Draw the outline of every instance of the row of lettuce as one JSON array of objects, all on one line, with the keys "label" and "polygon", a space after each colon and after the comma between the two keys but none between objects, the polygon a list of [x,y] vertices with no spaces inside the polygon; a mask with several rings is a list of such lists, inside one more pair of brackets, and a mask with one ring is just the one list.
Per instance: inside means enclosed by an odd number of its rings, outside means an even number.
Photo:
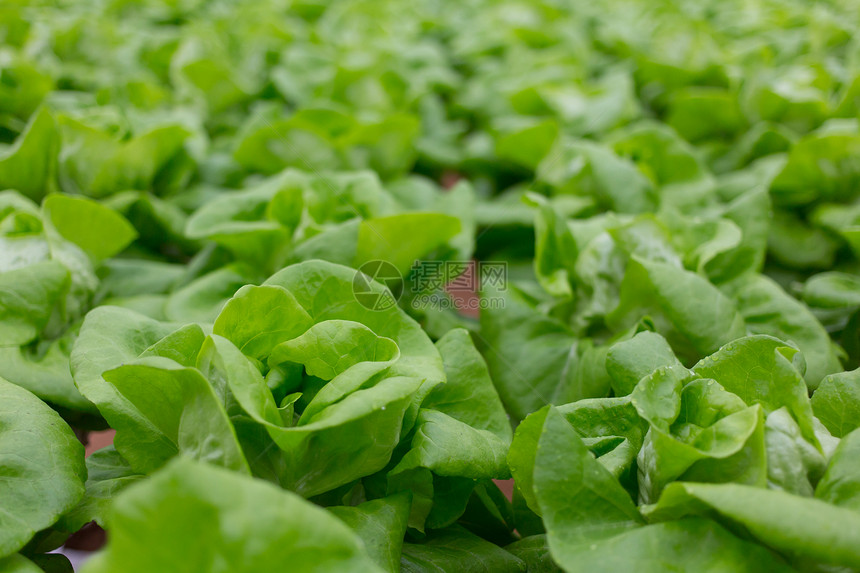
[{"label": "row of lettuce", "polygon": [[[860,202],[860,50],[857,7],[850,2],[608,2],[335,2],[153,2],[19,3],[0,8],[0,177],[0,523],[0,572],[69,571],[64,557],[48,553],[91,520],[109,529],[110,543],[84,571],[275,571],[371,571],[860,570]],[[501,301],[471,319],[452,310],[410,304],[422,293],[406,288],[398,306],[372,310],[355,297],[356,267],[384,259],[407,278],[415,261],[467,261],[473,258],[506,264],[505,282],[483,285],[482,297]],[[87,458],[73,431],[116,429],[114,445]],[[491,480],[512,478],[516,483],[512,502]]]},{"label": "row of lettuce", "polygon": [[[654,217],[633,218],[614,233],[601,231],[609,245],[638,230],[636,245],[651,245],[646,255],[630,255],[616,310],[634,299],[632,324],[587,339],[558,317],[558,308],[534,303],[513,284],[505,308],[485,310],[473,331],[452,327],[435,342],[404,309],[368,309],[355,298],[353,268],[317,259],[291,264],[259,284],[242,286],[225,301],[221,293],[253,280],[224,267],[210,274],[231,276],[228,286],[205,275],[168,294],[158,293],[178,277],[167,263],[103,258],[134,236],[133,227],[114,211],[89,199],[51,194],[40,209],[9,191],[19,207],[2,219],[16,230],[4,238],[20,266],[5,273],[3,336],[14,345],[4,347],[3,440],[11,476],[3,509],[15,518],[2,527],[4,551],[38,558],[92,519],[111,529],[110,548],[89,566],[92,571],[186,569],[190,528],[206,571],[227,553],[233,570],[264,571],[287,559],[310,559],[308,568],[454,570],[464,564],[494,563],[493,570],[590,569],[611,565],[698,568],[718,562],[734,568],[857,567],[860,372],[843,372],[827,334],[807,308],[759,274],[737,291],[758,293],[758,305],[791,304],[791,312],[742,313],[744,298],[725,293],[701,275],[665,258],[673,250],[646,233],[660,228]],[[114,446],[83,460],[83,448],[58,412],[76,427],[97,427],[102,420],[117,431]],[[361,221],[360,225],[414,223],[414,217],[451,217],[409,213]],[[69,325],[69,320],[97,294],[113,287],[114,295]],[[490,480],[512,476],[518,486],[511,504]],[[815,340],[795,337],[819,329],[826,352],[816,364]],[[162,314],[168,310],[211,314],[169,319]],[[95,277],[93,291],[76,284],[78,276]],[[801,321],[796,331],[779,331],[785,320]],[[544,204],[536,217],[538,227],[552,211]],[[522,419],[512,443],[510,417]],[[275,182],[292,181],[290,171]]]}]

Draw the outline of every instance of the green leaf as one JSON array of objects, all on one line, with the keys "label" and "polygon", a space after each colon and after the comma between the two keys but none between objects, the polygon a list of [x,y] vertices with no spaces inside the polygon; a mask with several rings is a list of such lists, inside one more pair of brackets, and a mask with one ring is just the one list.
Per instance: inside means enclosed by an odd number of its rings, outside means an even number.
[{"label": "green leaf", "polygon": [[13,270],[0,272],[0,346],[17,346],[26,344],[37,338],[46,325],[69,287],[69,272],[63,265],[54,261],[45,261]]},{"label": "green leaf", "polygon": [[628,265],[621,288],[621,300],[618,306],[606,319],[615,329],[633,324],[646,315],[653,316],[659,332],[665,336],[682,360],[710,354],[724,344],[745,334],[743,320],[732,300],[725,296],[704,278],[696,274],[663,262],[652,261],[633,256]]},{"label": "green leaf", "polygon": [[59,415],[29,392],[0,378],[0,464],[3,468],[3,494],[0,498],[0,556],[8,556],[19,550],[38,532],[54,524],[61,515],[74,507],[83,496],[86,472],[83,446]]},{"label": "green leaf", "polygon": [[453,329],[435,343],[443,360],[447,382],[434,388],[421,405],[425,408],[432,408],[475,428],[491,432],[506,442],[510,442],[512,435],[511,425],[494,386],[485,362],[475,347],[468,332],[463,329]]},{"label": "green leaf", "polygon": [[127,220],[112,210],[94,201],[84,198],[55,194],[47,197],[43,203],[43,211],[53,227],[63,238],[74,243],[95,260],[99,261],[110,258],[119,253],[137,237],[137,233]]},{"label": "green leaf", "polygon": [[728,90],[706,87],[692,87],[677,91],[672,100],[666,122],[688,141],[698,141],[711,138],[729,138],[744,128],[746,122],[739,105],[737,96]]},{"label": "green leaf", "polygon": [[523,126],[515,125],[508,129],[503,129],[501,134],[496,138],[495,150],[500,159],[514,162],[526,168],[534,170],[550,150],[559,133],[559,127],[555,121],[550,120],[537,123],[533,125],[527,124]]},{"label": "green leaf", "polygon": [[789,154],[788,161],[783,169],[772,182],[771,192],[777,204],[793,206],[807,204],[817,200],[836,201],[846,201],[855,198],[860,180],[860,166],[855,159],[860,153],[860,137],[855,133],[812,133],[803,138],[793,146]]},{"label": "green leaf", "polygon": [[130,189],[147,190],[154,186],[157,175],[182,153],[183,146],[191,134],[186,128],[176,124],[159,126],[125,141],[120,141],[113,135],[64,115],[60,120],[63,142],[59,164],[60,179],[63,190],[69,193],[81,193],[94,198],[99,198]]},{"label": "green leaf", "polygon": [[526,196],[530,203],[537,207],[535,218],[535,255],[534,264],[535,274],[542,287],[550,294],[557,297],[572,297],[572,290],[570,282],[575,276],[574,264],[578,256],[576,244],[564,218],[560,216],[547,200],[536,194]]},{"label": "green leaf", "polygon": [[805,66],[786,66],[777,74],[768,74],[758,78],[752,85],[747,98],[750,113],[763,119],[783,123],[801,132],[805,132],[817,126],[828,115],[830,106],[820,78],[814,70]]},{"label": "green leaf", "polygon": [[537,446],[533,471],[533,489],[547,532],[547,539],[554,558],[563,565],[574,562],[581,546],[617,535],[638,525],[642,520],[630,496],[617,481],[594,457],[574,430],[555,408],[549,407]]},{"label": "green leaf", "polygon": [[391,377],[378,382],[375,386],[354,392],[339,402],[326,408],[302,425],[269,433],[276,442],[292,459],[290,473],[295,476],[285,483],[295,483],[295,488],[305,495],[311,496],[363,476],[371,474],[385,466],[399,440],[405,416],[415,394],[421,386],[422,380],[408,377]]},{"label": "green leaf", "polygon": [[188,324],[165,336],[140,353],[139,357],[143,358],[152,356],[167,358],[187,367],[192,367],[196,365],[196,358],[204,341],[205,335],[202,328],[195,324]]},{"label": "green leaf", "polygon": [[70,352],[77,334],[76,329],[72,328],[59,338],[51,341],[42,341],[34,346],[8,347],[0,348],[0,377],[31,391],[43,400],[60,407],[93,414],[97,413],[96,407],[80,393],[75,384],[69,369]]},{"label": "green leaf", "polygon": [[0,558],[0,573],[43,573],[43,570],[34,563],[25,557],[19,554],[13,554],[7,557]]},{"label": "green leaf", "polygon": [[295,495],[264,482],[184,458],[179,458],[152,477],[124,491],[115,501],[109,515],[108,524],[111,534],[107,548],[84,566],[84,573],[95,573],[121,570],[128,573],[206,571],[222,568],[237,573],[276,570],[288,563],[291,568],[324,572],[357,571],[377,572],[382,571],[368,556],[361,542],[349,528],[335,517]]},{"label": "green leaf", "polygon": [[[410,478],[419,486],[415,489],[420,492],[429,491],[429,507],[426,512],[422,504],[413,502],[413,506],[409,526],[423,533],[428,529],[438,529],[446,527],[463,518],[474,492],[479,485],[475,480],[468,478],[439,476],[425,469],[420,469],[396,474],[387,475],[389,487],[397,488],[409,483]],[[430,477],[431,486],[428,491],[422,481],[425,475]],[[423,476],[416,479],[412,476]]]},{"label": "green leaf", "polygon": [[81,502],[64,516],[60,523],[63,529],[72,532],[77,531],[92,520],[104,527],[106,523],[105,519],[115,496],[129,486],[142,480],[144,476],[134,471],[125,459],[117,452],[112,445],[95,452],[87,458],[86,463],[87,473],[86,492]]},{"label": "green leaf", "polygon": [[768,414],[765,423],[765,442],[767,453],[767,471],[768,487],[810,497],[814,490],[814,485],[821,477],[827,465],[825,455],[804,437],[799,426],[785,406]]},{"label": "green leaf", "polygon": [[736,482],[765,485],[766,463],[762,412],[758,406],[747,407],[740,398],[728,392],[713,380],[698,379],[683,367],[662,367],[641,381],[631,396],[632,402],[642,418],[652,425],[637,459],[639,479],[639,499],[647,503],[656,499],[667,484],[677,479],[696,481]]},{"label": "green leaf", "polygon": [[[370,329],[359,323],[342,320],[327,320],[314,325],[298,337],[286,340],[275,347],[269,359],[270,363],[293,362],[303,364],[307,374],[327,380],[331,380],[356,364],[364,362],[375,362],[392,363],[398,359],[400,354],[398,347],[391,339],[378,336]],[[293,320],[293,324],[298,323],[301,328],[301,322]]]},{"label": "green leaf", "polygon": [[620,396],[630,394],[640,380],[662,366],[669,366],[680,365],[666,339],[656,333],[645,331],[637,334],[629,340],[618,342],[609,349],[606,359],[606,369],[613,381],[612,385],[616,396]]},{"label": "green leaf", "polygon": [[825,377],[814,393],[811,400],[812,407],[816,417],[822,422],[833,435],[840,438],[847,435],[860,426],[860,369],[849,372],[842,372]]},{"label": "green leaf", "polygon": [[210,112],[220,112],[249,98],[253,89],[247,77],[242,74],[242,70],[234,70],[227,59],[218,57],[204,57],[208,53],[216,52],[205,48],[199,43],[191,41],[177,54],[173,63],[176,79],[181,85],[188,84],[194,88],[199,96],[205,101]]},{"label": "green leaf", "polygon": [[737,306],[750,332],[754,334],[764,334],[776,337],[795,345],[802,353],[807,365],[805,379],[810,389],[814,389],[825,375],[842,370],[831,340],[824,328],[807,307],[789,295],[775,282],[764,276],[756,276],[732,285]]},{"label": "green leaf", "polygon": [[789,267],[803,270],[814,269],[826,269],[832,267],[840,244],[839,240],[830,233],[816,226],[811,226],[797,216],[781,209],[776,209],[770,222],[770,228],[767,241],[769,255],[781,264]]},{"label": "green leaf", "polygon": [[241,287],[224,306],[214,322],[213,333],[229,339],[246,354],[254,358],[263,359],[281,342],[293,339],[308,329],[312,323],[311,318],[288,291],[278,286],[254,286],[249,285]]},{"label": "green leaf", "polygon": [[242,287],[258,280],[249,268],[239,264],[225,266],[200,277],[172,292],[166,300],[164,307],[166,317],[170,320],[192,322],[203,322],[210,323],[214,322],[230,298]]},{"label": "green leaf", "polygon": [[501,399],[514,420],[520,420],[554,400],[556,393],[565,383],[566,366],[574,351],[575,336],[570,329],[559,321],[543,315],[523,300],[518,300],[513,293],[506,293],[500,308],[488,308],[480,313],[481,329],[477,336],[477,342],[484,355],[491,375]]},{"label": "green leaf", "polygon": [[209,239],[223,245],[232,252],[238,259],[267,266],[275,262],[283,255],[282,251],[288,243],[301,212],[302,194],[308,184],[306,176],[294,170],[289,170],[240,191],[219,195],[196,210],[188,220],[185,231],[191,239]]},{"label": "green leaf", "polygon": [[833,234],[840,236],[856,255],[860,250],[860,220],[860,208],[856,204],[848,205],[837,203],[825,203],[816,207],[809,216],[811,223],[821,229],[815,228],[818,232],[823,233],[830,239],[834,249],[839,246],[840,242],[834,240]]},{"label": "green leaf", "polygon": [[605,146],[583,141],[574,142],[561,139],[537,167],[537,178],[555,188],[558,194],[584,195],[594,197],[597,202],[607,208],[620,213],[637,213],[654,210],[656,200],[652,184],[630,161],[617,155],[610,149]]},{"label": "green leaf", "polygon": [[436,410],[421,408],[416,423],[416,430],[411,442],[411,449],[391,472],[395,473],[420,467],[426,467],[441,476],[461,476],[475,479],[484,478],[497,478],[502,479],[508,477],[505,459],[508,443],[489,431],[475,428]]},{"label": "green leaf", "polygon": [[[70,356],[70,367],[76,385],[82,394],[104,413],[103,409],[112,409],[114,404],[119,404],[121,400],[115,388],[104,381],[101,374],[135,359],[148,348],[175,330],[173,325],[163,323],[126,309],[107,306],[94,309],[87,314]],[[121,415],[122,411],[118,410],[116,414]]]},{"label": "green leaf", "polygon": [[498,545],[503,545],[515,539],[514,526],[514,517],[512,503],[500,489],[496,481],[488,480],[481,480],[475,487],[469,499],[464,513],[458,520],[459,524],[475,534]]},{"label": "green leaf", "polygon": [[860,566],[860,513],[834,506],[817,499],[800,497],[783,492],[736,484],[698,484],[677,482],[668,486],[657,504],[645,512],[650,521],[674,520],[686,515],[714,514],[719,521],[732,528],[743,527],[751,537],[793,559],[806,558],[828,564],[855,568]]},{"label": "green leaf", "polygon": [[[528,418],[518,429],[511,455],[512,470],[518,481],[522,471],[529,468],[520,466],[515,457],[523,426],[537,419],[545,418],[533,460],[533,477],[534,499],[539,504],[547,530],[547,539],[554,558],[566,571],[586,571],[602,569],[602,562],[610,560],[621,570],[642,567],[646,570],[663,571],[667,563],[678,563],[691,559],[691,568],[701,568],[692,564],[700,560],[703,565],[721,559],[751,571],[762,564],[778,563],[763,549],[740,541],[710,522],[679,522],[657,527],[653,526],[641,527],[642,520],[629,495],[609,472],[595,459],[577,433],[561,415],[561,409],[550,408]],[[701,552],[688,552],[687,548],[692,539],[709,541]]]},{"label": "green leaf", "polygon": [[[34,112],[47,95],[55,86],[54,79],[47,73],[28,58],[13,58],[6,59],[3,65],[4,84],[0,90],[0,98],[3,102],[0,106],[0,112],[13,114],[19,118],[27,118]],[[24,21],[21,12],[14,5],[2,13],[7,45],[20,49],[26,40],[29,24]]]},{"label": "green leaf", "polygon": [[686,518],[681,520],[644,526],[596,542],[582,548],[571,561],[563,563],[565,570],[571,572],[585,572],[601,570],[633,570],[649,573],[660,573],[673,568],[683,571],[704,571],[716,573],[720,571],[731,571],[752,573],[765,570],[786,573],[795,571],[779,558],[757,544],[741,540],[713,521],[695,518]]},{"label": "green leaf", "polygon": [[537,515],[541,515],[541,507],[535,494],[534,473],[538,444],[551,406],[546,406],[526,417],[517,427],[508,455],[508,463],[518,491],[522,496],[528,507]]},{"label": "green leaf", "polygon": [[726,345],[717,352],[703,359],[692,368],[693,372],[700,376],[717,380],[722,387],[738,396],[748,405],[761,404],[766,414],[785,406],[796,420],[804,437],[812,443],[817,444],[813,423],[813,415],[805,384],[797,367],[802,358],[798,351],[775,338],[763,335],[756,335],[743,338]]},{"label": "green leaf", "polygon": [[611,380],[606,370],[606,358],[609,348],[608,346],[595,346],[591,340],[581,340],[572,347],[565,368],[562,372],[562,384],[557,388],[552,400],[553,403],[566,403],[586,399],[603,397],[609,394],[611,385]]},{"label": "green leaf", "polygon": [[735,224],[742,234],[739,244],[730,249],[720,252],[704,264],[704,270],[715,284],[723,283],[742,275],[760,271],[763,266],[768,246],[768,234],[773,219],[770,198],[764,185],[759,184],[752,189],[736,197],[726,206],[722,216]]},{"label": "green leaf", "polygon": [[248,465],[223,406],[212,387],[199,371],[163,357],[145,357],[103,373],[104,380],[116,389],[116,402],[102,412],[117,432],[114,442],[117,449],[136,471],[149,473],[159,468],[173,456],[180,454],[244,473],[249,473]]},{"label": "green leaf", "polygon": [[379,567],[390,573],[398,573],[400,569],[400,555],[407,524],[411,500],[411,495],[404,492],[385,498],[366,502],[354,507],[344,506],[331,507],[327,509],[349,526],[361,540],[367,553]]},{"label": "green leaf", "polygon": [[444,245],[460,232],[460,220],[453,216],[437,213],[405,213],[398,215],[367,219],[361,222],[359,226],[357,248],[353,263],[356,268],[369,261],[382,260],[389,262],[405,276],[417,259]]},{"label": "green leaf", "polygon": [[560,406],[558,410],[582,438],[599,462],[625,486],[631,486],[636,480],[634,461],[644,441],[649,424],[640,417],[630,397],[619,397],[584,400]]},{"label": "green leaf", "polygon": [[712,167],[715,172],[722,173],[742,168],[760,158],[782,153],[788,151],[797,137],[794,131],[782,125],[765,122],[760,122],[755,124],[738,138],[726,151],[721,157],[712,161]]},{"label": "green leaf", "polygon": [[815,489],[815,497],[837,506],[860,511],[860,467],[860,431],[855,430],[845,435],[834,452],[827,470]]},{"label": "green leaf", "polygon": [[16,189],[34,201],[38,201],[55,188],[55,179],[57,155],[59,147],[59,134],[56,122],[52,114],[47,109],[42,108],[32,116],[24,131],[9,149],[0,149],[0,189]]},{"label": "green leaf", "polygon": [[[280,411],[271,392],[265,383],[259,370],[239,349],[228,340],[218,335],[211,335],[206,338],[197,357],[197,367],[210,382],[219,397],[224,399],[226,408],[227,397],[231,396],[252,419],[261,424],[279,427],[283,424]],[[235,411],[231,406],[228,412],[235,420]]]},{"label": "green leaf", "polygon": [[271,438],[283,452],[285,463],[279,479],[281,484],[307,497],[323,493],[380,470],[387,464],[399,439],[406,412],[423,380],[409,377],[388,377],[367,388],[359,387],[336,402],[317,409],[310,416],[307,410],[297,425],[289,427],[282,425],[274,400],[258,370],[227,340],[214,335],[207,340],[201,353],[201,369],[211,377],[223,379],[241,407],[253,420],[263,425]]},{"label": "green leaf", "polygon": [[[251,118],[237,142],[233,156],[238,163],[246,169],[267,174],[274,174],[288,166],[312,170],[327,167],[341,168],[342,164],[331,140],[322,127],[306,120],[301,115],[297,114],[289,118],[278,117],[269,119],[263,113]],[[304,110],[306,115],[318,110]],[[351,118],[346,118],[349,125],[355,121]]]},{"label": "green leaf", "polygon": [[651,121],[645,120],[621,131],[612,137],[614,151],[621,157],[634,161],[639,170],[652,182],[660,187],[659,192],[661,204],[670,203],[679,208],[686,208],[701,202],[703,193],[708,192],[708,174],[695,149],[680,137],[671,127]]},{"label": "green leaf", "polygon": [[293,263],[320,259],[348,266],[354,263],[358,239],[359,229],[362,222],[358,217],[347,221],[328,226],[318,233],[298,242],[287,261]]},{"label": "green leaf", "polygon": [[368,491],[379,496],[390,495],[402,492],[409,492],[412,496],[412,502],[407,526],[423,534],[433,518],[439,527],[450,525],[462,514],[474,487],[474,481],[437,477],[424,467],[395,474],[385,475],[384,470],[362,481]]},{"label": "green leaf", "polygon": [[[208,381],[192,366],[202,341],[202,331],[193,324],[174,332],[172,326],[117,307],[100,307],[87,315],[71,356],[71,367],[77,386],[118,432],[115,441],[116,448],[137,472],[144,473],[154,471],[180,452],[245,472],[249,470],[221,401]],[[181,363],[167,357],[180,359]]]},{"label": "green leaf", "polygon": [[681,411],[681,391],[685,384],[692,382],[695,377],[692,373],[681,365],[659,368],[641,380],[641,384],[634,391],[631,397],[632,402],[641,416],[651,424],[666,429],[676,420]]},{"label": "green leaf", "polygon": [[525,562],[529,573],[559,573],[563,570],[554,562],[550,553],[545,534],[540,534],[526,537],[505,547],[506,550]]},{"label": "green leaf", "polygon": [[527,570],[525,562],[497,546],[476,536],[457,526],[434,533],[423,543],[404,543],[400,565],[402,573],[430,573],[454,571],[465,573],[482,573],[488,571],[503,573],[523,573]]},{"label": "green leaf", "polygon": [[860,278],[854,275],[840,272],[826,272],[812,276],[803,286],[803,300],[812,307],[829,308],[840,308],[851,309],[860,307]]},{"label": "green leaf", "polygon": [[148,294],[163,294],[169,292],[183,277],[185,270],[183,265],[138,259],[111,259],[104,262],[99,269],[100,287],[100,293],[106,297],[124,297]]},{"label": "green leaf", "polygon": [[[270,277],[264,284],[283,287],[290,292],[316,323],[328,320],[347,320],[363,324],[378,336],[388,338],[395,342],[401,354],[391,373],[414,376],[427,380],[428,389],[445,379],[441,358],[429,338],[417,323],[396,306],[382,310],[368,309],[357,301],[353,289],[353,283],[357,270],[323,261],[308,261],[287,267]],[[372,281],[366,285],[377,295],[388,291],[382,285]]]}]

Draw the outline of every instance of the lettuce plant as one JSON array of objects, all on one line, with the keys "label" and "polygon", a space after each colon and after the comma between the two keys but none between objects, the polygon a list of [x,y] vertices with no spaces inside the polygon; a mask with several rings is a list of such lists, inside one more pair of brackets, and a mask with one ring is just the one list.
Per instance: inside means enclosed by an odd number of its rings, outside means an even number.
[{"label": "lettuce plant", "polygon": [[[108,531],[108,543],[82,571],[451,571],[860,571],[860,194],[860,9],[855,1],[572,1],[296,0],[163,0],[94,2],[11,0],[0,12],[0,572],[69,572],[69,561],[53,551],[92,521]],[[113,445],[84,457],[87,432],[112,429]],[[485,263],[504,272],[456,292]],[[414,281],[433,266],[445,269],[428,287]]]},{"label": "lettuce plant", "polygon": [[[737,339],[688,369],[678,362],[659,335],[645,331],[609,349],[613,380],[639,376],[649,355],[649,371],[627,396],[583,400],[560,406],[547,406],[527,417],[518,429],[508,457],[526,511],[540,515],[546,532],[516,543],[546,546],[553,560],[567,570],[588,566],[642,567],[656,571],[672,566],[691,568],[722,566],[734,570],[804,570],[830,566],[857,567],[858,554],[852,531],[858,521],[852,494],[857,482],[849,460],[859,433],[855,431],[860,419],[846,411],[836,438],[820,420],[807,394],[801,371],[803,364],[798,351],[771,337],[759,335]],[[709,540],[691,553],[683,548],[693,538]],[[856,382],[857,372],[846,375]]]}]

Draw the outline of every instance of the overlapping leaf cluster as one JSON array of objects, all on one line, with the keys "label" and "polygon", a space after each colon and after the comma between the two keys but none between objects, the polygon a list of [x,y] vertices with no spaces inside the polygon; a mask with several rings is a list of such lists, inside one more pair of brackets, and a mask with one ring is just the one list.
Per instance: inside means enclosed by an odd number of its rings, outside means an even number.
[{"label": "overlapping leaf cluster", "polygon": [[[855,2],[756,1],[462,2],[231,0],[52,2],[13,0],[0,7],[0,471],[0,572],[69,571],[64,557],[48,553],[90,520],[108,528],[110,542],[85,571],[383,571],[860,570],[860,74],[859,12]],[[355,293],[356,267],[383,259],[408,278],[415,260],[464,261],[474,258],[507,264],[507,282],[483,285],[480,320],[417,304],[409,279],[399,306],[369,308]],[[116,429],[114,445],[87,458],[74,432]],[[365,295],[389,296],[385,286],[362,279]],[[492,480],[511,478],[516,482],[511,502]]]}]

